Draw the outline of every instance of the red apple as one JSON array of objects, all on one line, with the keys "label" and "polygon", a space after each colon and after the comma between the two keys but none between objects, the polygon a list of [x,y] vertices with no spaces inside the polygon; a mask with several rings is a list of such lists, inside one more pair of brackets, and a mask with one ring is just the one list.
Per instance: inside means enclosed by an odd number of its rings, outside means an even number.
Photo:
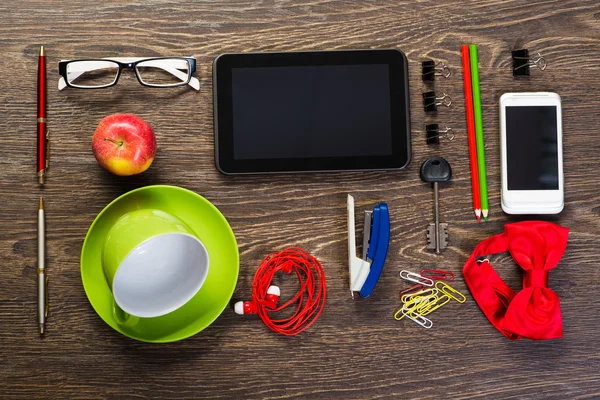
[{"label": "red apple", "polygon": [[92,149],[96,159],[101,166],[114,174],[121,176],[127,176],[141,173],[148,169],[152,163],[156,152],[156,141],[154,133],[150,125],[138,116],[131,114],[114,114],[104,118],[97,127],[92,139]]}]

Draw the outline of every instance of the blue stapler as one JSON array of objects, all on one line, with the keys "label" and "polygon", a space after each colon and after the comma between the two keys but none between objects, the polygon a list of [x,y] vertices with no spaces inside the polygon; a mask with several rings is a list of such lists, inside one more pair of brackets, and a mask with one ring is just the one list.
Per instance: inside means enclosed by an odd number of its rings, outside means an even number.
[{"label": "blue stapler", "polygon": [[362,298],[366,298],[370,296],[381,274],[386,258],[389,246],[390,232],[390,228],[389,211],[386,203],[381,202],[371,211],[365,211],[365,217],[362,258],[358,257],[356,252],[355,233],[354,198],[348,194],[347,206],[348,218],[348,243],[349,261],[350,291],[354,299],[354,292],[359,292]]}]

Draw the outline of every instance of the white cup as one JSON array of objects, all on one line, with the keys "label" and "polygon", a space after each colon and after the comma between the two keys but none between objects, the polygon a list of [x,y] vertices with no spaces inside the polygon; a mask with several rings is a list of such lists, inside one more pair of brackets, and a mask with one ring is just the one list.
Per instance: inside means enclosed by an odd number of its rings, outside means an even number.
[{"label": "white cup", "polygon": [[189,229],[186,225],[171,215],[153,210],[137,210],[120,219],[110,231],[104,246],[103,257],[103,267],[107,281],[111,288],[116,306],[126,314],[137,317],[148,318],[162,316],[178,309],[194,297],[206,280],[209,269],[209,255],[204,245]]}]

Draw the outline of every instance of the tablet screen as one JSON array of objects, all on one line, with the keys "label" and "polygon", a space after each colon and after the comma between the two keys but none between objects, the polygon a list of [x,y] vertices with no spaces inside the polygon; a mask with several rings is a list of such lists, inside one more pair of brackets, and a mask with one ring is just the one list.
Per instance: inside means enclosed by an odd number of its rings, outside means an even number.
[{"label": "tablet screen", "polygon": [[364,156],[390,155],[392,151],[390,105],[389,66],[384,64],[371,65],[351,65],[257,68],[232,68],[233,131],[234,159],[255,159]]},{"label": "tablet screen", "polygon": [[240,173],[395,169],[405,168],[410,159],[410,137],[408,103],[408,85],[406,59],[401,52],[393,50],[242,54],[227,54],[216,58],[214,72],[216,165],[221,172],[233,174]]}]

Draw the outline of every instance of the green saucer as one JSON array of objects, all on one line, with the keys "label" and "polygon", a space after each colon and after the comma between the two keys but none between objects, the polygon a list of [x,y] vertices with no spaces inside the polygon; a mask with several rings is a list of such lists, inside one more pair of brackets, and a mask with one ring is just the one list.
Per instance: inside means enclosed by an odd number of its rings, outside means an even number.
[{"label": "green saucer", "polygon": [[[187,338],[205,329],[217,318],[229,303],[237,282],[239,267],[239,254],[235,237],[227,221],[214,205],[196,193],[179,187],[158,185],[143,187],[129,192],[117,198],[102,210],[90,227],[83,244],[81,256],[81,273],[84,289],[91,304],[99,316],[116,331],[137,340],[155,343],[173,342]],[[119,323],[115,315],[114,302],[110,288],[106,280],[101,263],[103,246],[108,232],[116,221],[125,214],[140,209],[152,209],[166,212],[184,221],[204,244],[208,251],[210,260],[209,273],[202,287],[190,301],[180,308],[166,315],[153,318],[135,318],[134,323]]]}]

